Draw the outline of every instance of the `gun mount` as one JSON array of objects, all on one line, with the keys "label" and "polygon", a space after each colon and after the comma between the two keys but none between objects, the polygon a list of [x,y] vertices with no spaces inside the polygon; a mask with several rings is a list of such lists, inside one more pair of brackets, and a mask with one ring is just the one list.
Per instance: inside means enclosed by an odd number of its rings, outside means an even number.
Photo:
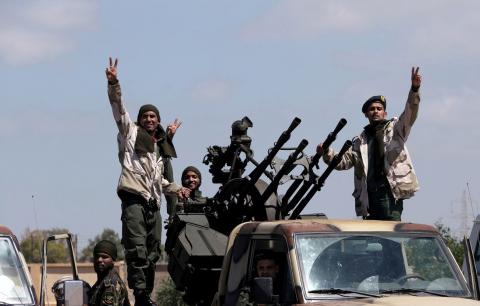
[{"label": "gun mount", "polygon": [[[310,158],[302,152],[309,143],[305,138],[294,148],[283,147],[290,138],[293,131],[302,121],[296,117],[268,151],[267,156],[260,162],[256,161],[250,148],[251,139],[247,134],[248,128],[253,127],[253,122],[247,117],[232,123],[232,131],[230,146],[212,146],[207,148],[208,153],[202,161],[209,166],[213,183],[221,184],[217,193],[209,199],[203,208],[203,213],[179,213],[174,217],[173,222],[168,228],[165,249],[169,257],[168,271],[178,290],[184,291],[184,301],[191,305],[209,305],[216,290],[229,235],[233,228],[243,222],[250,221],[264,221],[301,218],[300,214],[317,191],[321,189],[326,179],[351,144],[348,140],[343,148],[321,176],[317,176],[313,170],[321,157],[317,155]],[[336,136],[346,123],[346,119],[341,119],[334,131],[330,133],[324,143],[328,147],[335,140]],[[285,196],[278,197],[278,186],[289,182],[291,183]],[[275,157],[280,150],[290,150],[290,154],[285,161]],[[244,176],[248,163],[254,164],[253,170]],[[296,167],[301,167],[301,175],[290,175]]]}]

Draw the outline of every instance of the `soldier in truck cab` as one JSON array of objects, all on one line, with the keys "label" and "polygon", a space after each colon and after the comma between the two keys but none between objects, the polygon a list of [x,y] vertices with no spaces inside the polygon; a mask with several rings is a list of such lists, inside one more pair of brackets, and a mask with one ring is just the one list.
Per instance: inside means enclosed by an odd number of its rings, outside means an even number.
[{"label": "soldier in truck cab", "polygon": [[268,277],[272,278],[274,289],[273,291],[275,295],[278,288],[277,279],[280,268],[275,257],[273,252],[263,251],[265,252],[261,252],[255,256],[255,260],[256,264],[255,265],[256,273],[258,277]]}]

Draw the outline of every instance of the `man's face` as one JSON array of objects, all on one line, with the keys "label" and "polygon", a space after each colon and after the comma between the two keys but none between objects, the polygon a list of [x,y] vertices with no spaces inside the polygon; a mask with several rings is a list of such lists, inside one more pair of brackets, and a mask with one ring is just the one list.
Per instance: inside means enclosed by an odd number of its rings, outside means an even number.
[{"label": "man's face", "polygon": [[184,176],[182,184],[183,184],[183,186],[188,188],[191,190],[195,190],[199,187],[200,183],[200,179],[198,175],[193,171],[187,171],[187,172]]},{"label": "man's face", "polygon": [[99,253],[95,255],[94,260],[94,269],[97,274],[103,274],[111,270],[114,266],[114,262],[113,260],[108,254],[104,253]]},{"label": "man's face", "polygon": [[257,273],[259,277],[270,277],[274,280],[279,272],[279,268],[275,261],[272,259],[262,259],[257,262]]},{"label": "man's face", "polygon": [[158,118],[155,112],[151,111],[147,111],[143,113],[142,114],[140,120],[140,126],[142,126],[148,132],[154,132],[158,126],[159,122]]},{"label": "man's face", "polygon": [[374,102],[370,104],[365,113],[365,117],[368,118],[369,122],[372,123],[381,121],[385,119],[387,115],[387,113],[384,108],[381,102]]}]

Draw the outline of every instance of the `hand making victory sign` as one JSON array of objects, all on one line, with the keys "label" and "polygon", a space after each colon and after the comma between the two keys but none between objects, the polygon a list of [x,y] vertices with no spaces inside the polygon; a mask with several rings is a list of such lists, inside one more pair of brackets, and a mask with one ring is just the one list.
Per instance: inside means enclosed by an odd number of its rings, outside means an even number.
[{"label": "hand making victory sign", "polygon": [[181,126],[182,123],[177,117],[174,122],[169,124],[168,123],[167,129],[167,133],[170,138],[174,138],[173,137],[175,134],[177,129]]},{"label": "hand making victory sign", "polygon": [[107,67],[105,71],[107,79],[110,83],[114,83],[118,81],[117,74],[117,70],[118,60],[116,57],[114,64],[111,57],[109,57],[109,67]]},{"label": "hand making victory sign", "polygon": [[419,71],[419,67],[412,67],[411,75],[412,87],[413,88],[417,90],[418,90],[419,86],[420,88],[422,78],[420,74],[418,73]]}]

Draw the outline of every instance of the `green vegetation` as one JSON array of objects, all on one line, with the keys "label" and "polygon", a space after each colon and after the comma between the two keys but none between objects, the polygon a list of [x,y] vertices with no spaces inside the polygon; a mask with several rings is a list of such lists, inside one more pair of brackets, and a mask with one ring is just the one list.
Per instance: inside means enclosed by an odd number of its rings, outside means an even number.
[{"label": "green vegetation", "polygon": [[444,240],[446,244],[449,248],[456,260],[460,267],[462,266],[463,262],[464,252],[462,239],[455,237],[450,228],[439,221],[438,220],[435,224],[436,228],[438,229]]},{"label": "green vegetation", "polygon": [[114,230],[109,228],[105,228],[102,233],[94,237],[94,239],[89,239],[88,244],[80,253],[79,261],[87,262],[91,262],[93,259],[93,251],[94,247],[99,241],[104,240],[108,240],[116,244],[118,256],[117,257],[117,261],[124,260],[124,253],[119,236]]},{"label": "green vegetation", "polygon": [[[44,239],[49,236],[56,234],[67,233],[68,229],[56,228],[46,230],[33,230],[27,229],[23,235],[20,244],[21,250],[24,256],[26,261],[32,263],[41,263],[42,244]],[[48,256],[47,258],[49,263],[54,263],[67,262],[69,257],[69,252],[66,245],[65,241],[51,241],[48,245]]]},{"label": "green vegetation", "polygon": [[182,299],[182,293],[176,290],[173,282],[169,276],[167,279],[163,280],[157,292],[156,300],[158,305],[171,306],[187,306]]}]

